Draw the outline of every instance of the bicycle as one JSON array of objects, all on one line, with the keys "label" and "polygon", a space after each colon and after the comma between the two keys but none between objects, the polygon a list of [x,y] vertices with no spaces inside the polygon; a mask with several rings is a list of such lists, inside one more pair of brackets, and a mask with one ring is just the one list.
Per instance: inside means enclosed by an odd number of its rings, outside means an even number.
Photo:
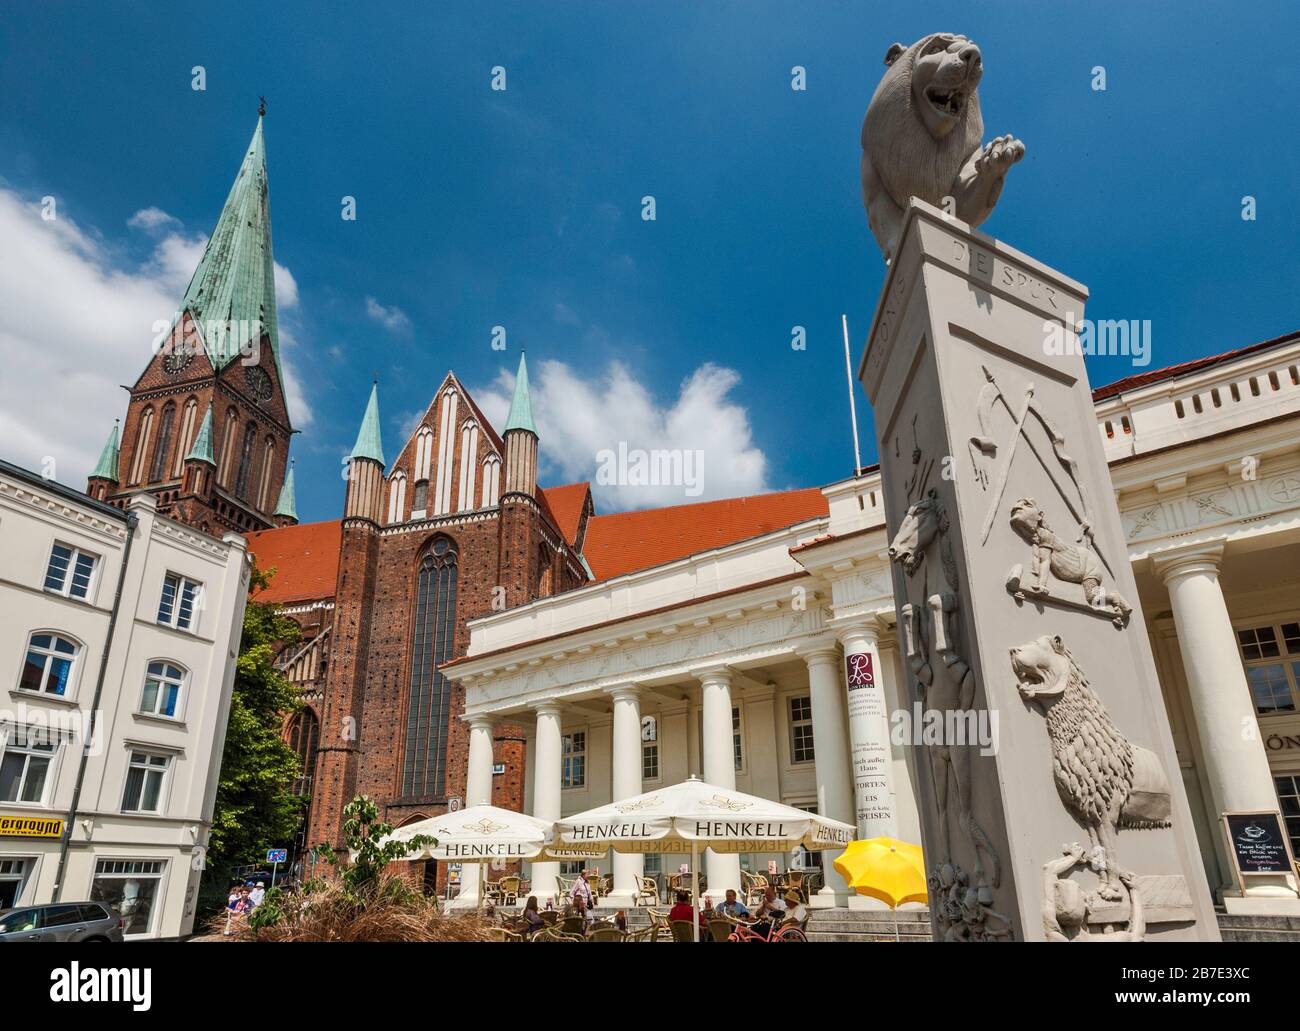
[{"label": "bicycle", "polygon": [[781,924],[773,921],[768,924],[767,934],[756,932],[749,923],[735,922],[733,931],[726,940],[737,942],[807,942],[807,938],[801,927],[794,923]]}]

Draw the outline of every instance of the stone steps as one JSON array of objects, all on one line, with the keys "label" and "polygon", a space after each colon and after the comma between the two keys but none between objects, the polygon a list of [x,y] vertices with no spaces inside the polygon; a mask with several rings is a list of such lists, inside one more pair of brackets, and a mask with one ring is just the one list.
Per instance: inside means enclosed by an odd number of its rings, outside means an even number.
[{"label": "stone steps", "polygon": [[1262,916],[1240,915],[1217,912],[1217,919],[1224,942],[1300,942],[1300,918],[1284,916]]}]

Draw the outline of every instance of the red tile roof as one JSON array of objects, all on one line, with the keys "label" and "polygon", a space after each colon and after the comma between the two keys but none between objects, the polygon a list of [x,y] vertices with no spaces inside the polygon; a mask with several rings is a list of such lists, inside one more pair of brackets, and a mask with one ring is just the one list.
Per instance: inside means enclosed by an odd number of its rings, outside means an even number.
[{"label": "red tile roof", "polygon": [[738,542],[828,514],[828,504],[820,488],[808,488],[768,494],[590,517],[583,552],[598,580],[604,580]]},{"label": "red tile roof", "polygon": [[249,548],[260,569],[277,568],[270,587],[255,597],[258,601],[290,603],[334,598],[341,552],[341,520],[333,520],[247,533]]},{"label": "red tile roof", "polygon": [[542,488],[544,498],[557,525],[570,545],[576,544],[581,523],[581,517],[590,493],[589,482],[583,482],[556,487]]},{"label": "red tile roof", "polygon": [[1298,334],[1294,332],[1220,354],[1137,374],[1093,390],[1093,400],[1098,401],[1113,397],[1125,392],[1168,379],[1178,378],[1216,365],[1247,356],[1297,339]]}]

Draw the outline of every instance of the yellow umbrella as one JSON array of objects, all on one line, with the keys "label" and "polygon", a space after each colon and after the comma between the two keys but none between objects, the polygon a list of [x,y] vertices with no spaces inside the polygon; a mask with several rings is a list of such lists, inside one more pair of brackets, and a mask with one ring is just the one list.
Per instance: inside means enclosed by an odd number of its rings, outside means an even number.
[{"label": "yellow umbrella", "polygon": [[844,852],[834,860],[834,867],[858,894],[874,897],[894,909],[906,902],[928,903],[926,876],[921,846],[886,837],[851,841]]}]

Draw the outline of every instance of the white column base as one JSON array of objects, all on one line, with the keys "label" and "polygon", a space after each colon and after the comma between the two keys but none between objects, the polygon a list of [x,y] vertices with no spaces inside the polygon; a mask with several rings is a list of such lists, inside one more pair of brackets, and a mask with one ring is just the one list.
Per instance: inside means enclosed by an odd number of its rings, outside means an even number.
[{"label": "white column base", "polygon": [[595,908],[613,910],[634,908],[634,892],[616,890],[596,900]]},{"label": "white column base", "polygon": [[1243,896],[1239,893],[1230,895],[1225,892],[1222,901],[1226,912],[1231,915],[1276,916],[1300,917],[1300,899],[1291,892],[1288,897],[1278,896],[1262,896],[1254,894]]},{"label": "white column base", "polygon": [[889,912],[889,907],[881,901],[873,897],[854,893],[848,897],[847,908],[851,911]]},{"label": "white column base", "polygon": [[829,887],[824,887],[810,897],[808,904],[809,909],[844,908],[850,904],[850,898],[848,892],[837,892]]}]

